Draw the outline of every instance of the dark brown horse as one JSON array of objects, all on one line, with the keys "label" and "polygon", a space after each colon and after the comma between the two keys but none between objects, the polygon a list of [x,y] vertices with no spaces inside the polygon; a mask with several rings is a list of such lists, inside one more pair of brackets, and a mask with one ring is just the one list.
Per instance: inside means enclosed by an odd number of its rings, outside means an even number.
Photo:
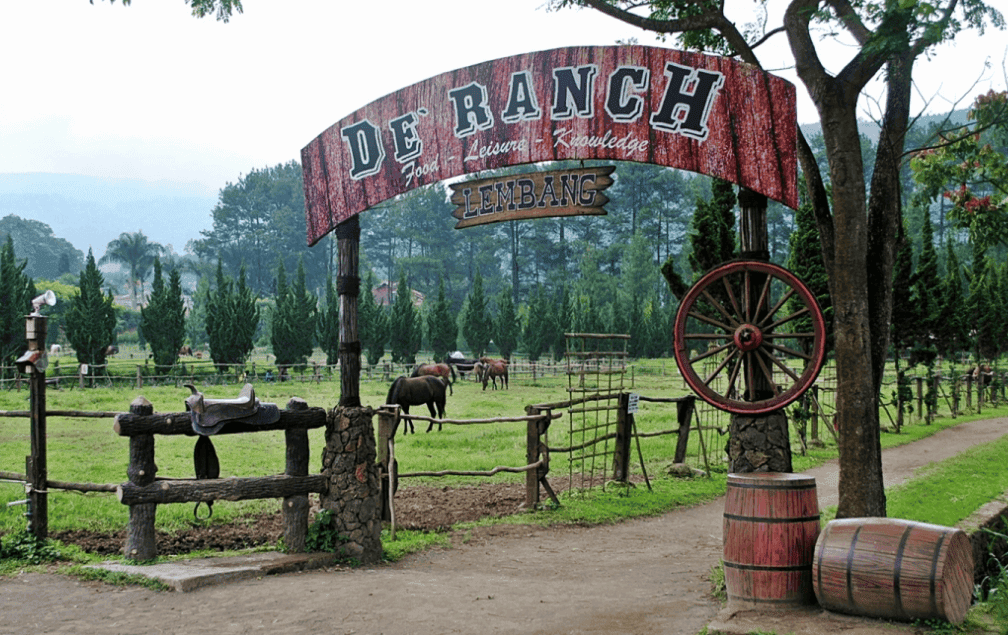
[{"label": "dark brown horse", "polygon": [[430,364],[421,364],[416,367],[410,377],[431,376],[443,377],[449,389],[449,394],[453,394],[452,384],[456,377],[455,371],[453,367],[446,363],[434,363]]},{"label": "dark brown horse", "polygon": [[[428,376],[414,377],[399,376],[391,385],[385,403],[400,405],[404,414],[409,414],[409,406],[426,404],[432,418],[443,418],[445,413],[446,391],[447,382],[441,377]],[[410,432],[415,433],[415,429],[411,420],[406,418],[405,435],[408,427]],[[426,432],[433,430],[434,423],[432,420]],[[439,432],[443,426],[439,423]]]},{"label": "dark brown horse", "polygon": [[477,377],[482,381],[484,391],[491,380],[495,391],[497,388],[497,378],[501,378],[501,388],[508,388],[508,361],[501,359],[481,358],[476,368]]}]

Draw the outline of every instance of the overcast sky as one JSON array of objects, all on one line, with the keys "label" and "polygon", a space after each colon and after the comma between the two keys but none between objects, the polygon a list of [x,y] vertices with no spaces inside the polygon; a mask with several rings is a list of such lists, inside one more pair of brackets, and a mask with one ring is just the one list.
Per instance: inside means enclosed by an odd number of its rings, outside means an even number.
[{"label": "overcast sky", "polygon": [[[243,0],[244,12],[226,23],[192,17],[184,0],[133,0],[132,5],[86,0],[5,1],[0,9],[0,96],[0,173],[53,172],[116,178],[181,181],[210,196],[248,171],[300,158],[300,148],[340,118],[389,92],[449,70],[513,54],[572,45],[606,45],[635,36],[640,44],[671,46],[591,10],[546,12],[543,0],[480,1],[476,0],[379,0],[360,2],[338,0]],[[1004,88],[1005,32],[990,31],[983,39],[972,33],[936,50],[936,61],[918,70],[920,94],[933,100],[930,111],[948,111],[950,98]],[[777,36],[760,52],[765,67],[793,81],[785,37]],[[815,112],[799,84],[799,122],[815,121]],[[848,52],[841,48],[829,57],[830,69],[840,69]]]}]

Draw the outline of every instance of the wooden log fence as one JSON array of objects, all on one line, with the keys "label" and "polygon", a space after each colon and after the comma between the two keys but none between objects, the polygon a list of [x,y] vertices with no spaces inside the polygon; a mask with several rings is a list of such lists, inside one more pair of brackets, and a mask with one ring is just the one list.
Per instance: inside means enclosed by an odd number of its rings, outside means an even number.
[{"label": "wooden log fence", "polygon": [[[390,536],[395,539],[394,493],[398,483],[398,478],[458,476],[477,477],[488,477],[501,473],[526,473],[526,492],[525,509],[535,509],[539,504],[539,484],[543,486],[555,504],[559,507],[559,501],[546,478],[549,468],[549,450],[541,440],[552,420],[561,417],[559,413],[553,414],[550,409],[527,408],[525,416],[472,419],[437,419],[421,415],[403,414],[397,404],[386,404],[378,409],[379,424],[378,428],[377,459],[382,486],[382,519],[391,522]],[[482,425],[498,423],[525,423],[527,441],[526,466],[497,466],[490,470],[482,471],[451,470],[399,472],[395,455],[395,432],[403,419],[453,425]]]},{"label": "wooden log fence", "polygon": [[291,398],[276,424],[252,426],[235,422],[225,424],[217,435],[284,430],[286,443],[286,468],[284,474],[259,477],[212,479],[156,479],[154,435],[180,435],[195,436],[188,413],[154,414],[150,403],[140,396],[130,405],[130,412],[116,416],[114,427],[116,433],[130,439],[130,459],[127,473],[129,481],[118,486],[116,492],[119,501],[130,506],[130,516],[124,552],[127,558],[139,561],[149,560],[157,555],[154,527],[157,504],[227,500],[232,501],[266,498],[283,498],[284,536],[288,549],[295,552],[304,551],[308,524],[308,493],[325,493],[328,486],[327,475],[308,475],[309,446],[307,430],[326,426],[326,411],[322,408],[311,408],[300,398]]}]

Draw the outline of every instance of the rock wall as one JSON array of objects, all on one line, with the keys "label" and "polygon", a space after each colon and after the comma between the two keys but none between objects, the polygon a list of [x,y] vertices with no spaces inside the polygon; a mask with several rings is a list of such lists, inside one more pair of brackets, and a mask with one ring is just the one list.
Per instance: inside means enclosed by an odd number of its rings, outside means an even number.
[{"label": "rock wall", "polygon": [[375,433],[372,421],[375,411],[371,408],[351,408],[337,407],[329,412],[326,427],[326,446],[323,456],[322,472],[329,476],[329,492],[320,497],[321,508],[331,511],[336,531],[342,542],[343,555],[356,559],[363,564],[372,564],[380,561],[382,555],[380,505],[380,483],[376,459]]}]

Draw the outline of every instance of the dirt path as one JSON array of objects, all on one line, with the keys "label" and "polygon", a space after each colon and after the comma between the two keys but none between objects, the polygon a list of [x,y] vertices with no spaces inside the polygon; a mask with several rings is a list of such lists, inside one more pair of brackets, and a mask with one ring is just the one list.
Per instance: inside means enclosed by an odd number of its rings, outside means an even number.
[{"label": "dirt path", "polygon": [[[678,633],[694,635],[718,616],[719,604],[709,596],[708,572],[720,559],[723,498],[698,507],[672,512],[660,517],[595,528],[488,528],[452,549],[417,555],[397,564],[357,570],[318,571],[269,577],[183,593],[162,593],[79,581],[58,575],[26,574],[0,580],[0,633],[249,633],[523,633]],[[911,445],[885,451],[883,457],[886,486],[910,479],[915,469],[1008,433],[1008,419],[967,423]],[[835,462],[809,472],[816,477],[820,508],[836,504],[837,468]],[[824,633],[820,612],[812,611],[772,629],[798,633]],[[842,627],[849,633],[912,633],[912,629],[848,622]]]}]

